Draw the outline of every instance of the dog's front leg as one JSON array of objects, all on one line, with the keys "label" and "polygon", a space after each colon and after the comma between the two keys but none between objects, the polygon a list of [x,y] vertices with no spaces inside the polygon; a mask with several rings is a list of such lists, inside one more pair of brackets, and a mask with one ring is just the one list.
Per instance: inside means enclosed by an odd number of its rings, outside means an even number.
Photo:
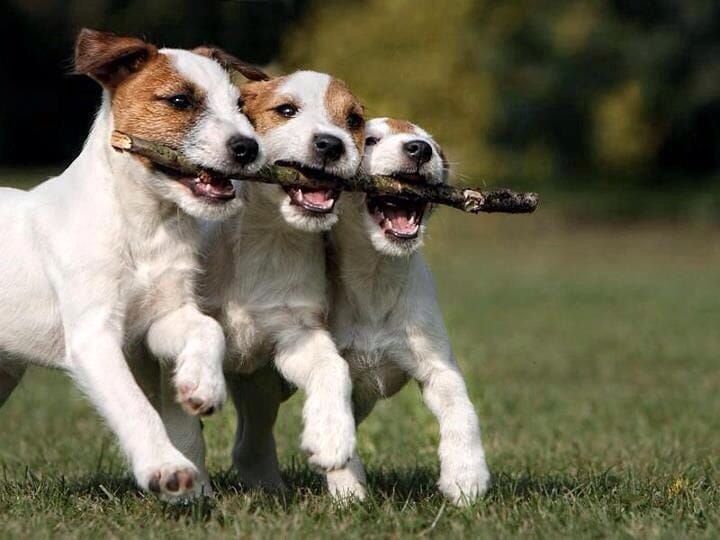
[{"label": "dog's front leg", "polygon": [[[350,460],[342,467],[326,472],[326,480],[328,491],[334,498],[340,500],[353,499],[364,500],[367,494],[367,481],[363,463],[356,450]],[[371,392],[358,392],[360,387],[353,380],[353,405],[355,422],[357,427],[369,415],[376,403],[376,399]]]},{"label": "dog's front leg", "polygon": [[440,442],[438,451],[441,473],[438,486],[445,496],[458,506],[470,504],[483,495],[489,487],[490,477],[480,436],[479,420],[469,398],[464,380],[449,350],[449,345],[440,349],[437,339],[422,338],[411,339],[417,364],[414,374],[421,387],[424,401],[439,422]]},{"label": "dog's front leg", "polygon": [[194,464],[199,474],[197,490],[206,496],[210,496],[214,494],[205,462],[206,448],[201,420],[196,416],[189,415],[177,401],[172,371],[166,366],[160,366],[160,398],[158,407],[166,430],[173,445],[187,458]]},{"label": "dog's front leg", "polygon": [[331,470],[344,466],[351,457],[355,449],[355,426],[351,402],[351,381],[347,364],[338,353],[334,343],[328,332],[322,328],[297,325],[278,329],[276,336],[276,351],[275,362],[278,370],[285,379],[305,392],[306,399],[303,411],[304,426],[301,447],[310,454],[310,463],[326,470]]},{"label": "dog's front leg", "polygon": [[112,323],[111,310],[91,309],[81,319],[67,327],[67,361],[69,371],[117,436],[121,448],[129,460],[137,482],[144,489],[150,490],[169,500],[197,495],[198,473],[194,465],[171,444],[159,415],[136,382],[122,351],[122,328]]},{"label": "dog's front leg", "polygon": [[225,338],[221,327],[215,320],[201,313],[195,305],[185,304],[184,306],[169,313],[153,322],[148,331],[147,342],[150,351],[157,357],[174,363],[174,384],[177,400],[188,413],[194,415],[210,414],[221,407],[225,399],[226,389],[222,367],[225,351]]}]

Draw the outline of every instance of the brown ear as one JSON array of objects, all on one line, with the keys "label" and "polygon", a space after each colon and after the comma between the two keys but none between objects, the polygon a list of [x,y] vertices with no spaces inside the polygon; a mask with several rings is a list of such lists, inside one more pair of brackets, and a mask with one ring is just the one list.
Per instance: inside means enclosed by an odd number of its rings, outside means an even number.
[{"label": "brown ear", "polygon": [[157,54],[157,47],[136,37],[122,36],[109,32],[83,28],[78,35],[75,46],[75,73],[88,75],[107,87],[112,88],[129,75],[139,70],[146,61]]},{"label": "brown ear", "polygon": [[243,61],[221,49],[217,47],[207,45],[194,48],[192,52],[213,59],[223,66],[227,71],[237,71],[246,78],[252,81],[263,81],[271,79],[268,75],[258,67]]}]

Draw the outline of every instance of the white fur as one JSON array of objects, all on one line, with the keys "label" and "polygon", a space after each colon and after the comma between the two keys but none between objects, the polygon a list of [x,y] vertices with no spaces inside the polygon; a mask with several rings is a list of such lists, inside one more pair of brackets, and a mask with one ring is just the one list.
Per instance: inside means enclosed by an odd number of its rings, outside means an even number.
[{"label": "white fur", "polygon": [[[227,72],[216,62],[188,51],[179,49],[163,49],[159,52],[168,56],[172,65],[188,80],[205,91],[206,96],[203,114],[186,137],[180,149],[189,159],[199,165],[220,171],[237,174],[250,174],[256,172],[265,162],[264,153],[261,146],[256,160],[244,167],[234,162],[226,144],[232,135],[254,136],[254,131],[247,118],[240,113],[238,106],[239,92],[235,84],[229,84]],[[177,182],[168,182],[165,176],[153,173],[149,178],[150,184],[159,197],[171,201],[188,214],[201,219],[216,220],[223,220],[236,213],[242,205],[242,196],[221,204],[205,201],[192,195],[186,187]]]},{"label": "white fur", "polygon": [[[332,79],[329,75],[310,71],[301,71],[288,76],[286,81],[278,87],[277,93],[292,99],[299,109],[297,115],[283,124],[263,135],[263,142],[271,161],[297,161],[313,168],[323,168],[327,173],[346,178],[354,175],[360,164],[361,156],[348,131],[333,123],[328,114],[325,99],[325,94]],[[280,212],[287,223],[298,229],[313,232],[329,231],[337,222],[337,215],[333,212],[321,215],[311,215],[302,209],[291,204],[289,197],[281,187],[266,185],[253,188],[267,198],[271,199],[280,205]],[[345,153],[338,161],[325,165],[311,152],[313,136],[321,133],[336,136],[342,141],[345,147]]]},{"label": "white fur", "polygon": [[[198,310],[193,292],[196,269],[197,223],[193,216],[209,219],[225,216],[238,207],[238,202],[223,208],[197,200],[185,187],[161,174],[152,172],[130,155],[117,152],[108,145],[114,122],[107,90],[84,149],[66,171],[29,192],[0,188],[0,227],[3,231],[3,255],[0,259],[0,405],[11,394],[26,364],[40,364],[64,369],[75,379],[115,434],[139,485],[146,489],[156,479],[162,496],[169,499],[196,494],[203,488],[203,479],[194,464],[173,445],[159,416],[131,373],[124,351],[137,360],[145,349],[168,362],[178,400],[202,413],[221,406],[226,394],[221,367],[226,345],[219,324]],[[219,135],[208,136],[218,124],[253,137],[253,131],[245,118],[238,114],[230,79],[214,61],[183,51],[164,51],[183,75],[205,90],[214,104],[194,134],[194,144],[207,139],[202,150],[192,157],[200,163],[218,165],[218,157],[228,150]],[[193,489],[174,491],[166,485],[180,474],[194,478]],[[224,164],[223,171],[240,172],[239,167]]]},{"label": "white fur", "polygon": [[[393,395],[411,378],[419,383],[425,403],[438,420],[440,428],[439,458],[441,470],[439,488],[455,504],[467,504],[486,492],[490,479],[481,442],[477,416],[469,399],[463,379],[452,353],[437,301],[431,274],[421,254],[416,251],[420,241],[410,241],[409,246],[398,246],[397,242],[377,237],[378,225],[369,219],[364,195],[353,194],[344,199],[340,222],[332,234],[332,251],[336,262],[335,289],[331,306],[331,331],[338,347],[350,366],[353,383],[353,398],[356,421],[359,425],[378,400]],[[429,135],[418,128],[411,134],[391,134],[382,118],[368,123],[368,135],[378,137],[380,141],[366,152],[363,167],[369,174],[390,174],[403,167],[402,143],[419,136],[431,141]],[[365,495],[365,478],[362,464],[357,454],[347,466],[326,475],[330,492],[340,497],[354,496],[361,498]],[[443,182],[442,163],[435,147],[433,158],[427,163],[431,182]]]},{"label": "white fur", "polygon": [[[276,489],[282,486],[272,429],[279,403],[288,395],[278,374],[305,392],[304,423],[301,445],[309,454],[311,463],[327,471],[342,466],[353,456],[355,445],[355,427],[351,406],[351,383],[347,365],[339,354],[325,326],[327,303],[324,241],[318,232],[332,225],[338,218],[334,215],[308,216],[290,206],[286,192],[277,186],[250,183],[245,187],[246,204],[238,217],[221,224],[209,224],[205,232],[205,276],[201,288],[208,313],[219,320],[227,335],[228,348],[225,366],[230,391],[238,413],[238,426],[232,460],[244,485]],[[325,111],[324,93],[331,79],[326,74],[302,72],[290,75],[278,91],[300,105],[299,115],[260,136],[269,161],[289,160],[317,168],[322,165],[310,152],[312,136],[318,133],[333,133],[346,143],[345,156],[325,170],[341,176],[353,176],[361,160],[350,135],[329,120]]]}]

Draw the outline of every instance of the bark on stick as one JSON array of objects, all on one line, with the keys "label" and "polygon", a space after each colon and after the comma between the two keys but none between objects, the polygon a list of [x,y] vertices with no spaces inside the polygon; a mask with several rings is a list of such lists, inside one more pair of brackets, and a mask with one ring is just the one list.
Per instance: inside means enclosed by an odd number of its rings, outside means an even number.
[{"label": "bark on stick", "polygon": [[[348,191],[364,192],[373,195],[385,195],[425,201],[431,203],[448,206],[471,213],[487,212],[522,213],[532,213],[536,208],[540,199],[536,193],[526,192],[517,192],[507,189],[483,190],[456,187],[444,184],[436,185],[417,184],[379,175],[349,179],[333,178],[309,178],[294,168],[276,165],[267,167],[250,177],[236,178],[240,180],[276,184],[290,187],[294,186],[309,189],[337,189]],[[144,157],[157,165],[175,170],[180,173],[195,176],[209,170],[193,163],[176,150],[170,147],[115,131],[111,135],[111,145],[118,150],[131,152]]]}]

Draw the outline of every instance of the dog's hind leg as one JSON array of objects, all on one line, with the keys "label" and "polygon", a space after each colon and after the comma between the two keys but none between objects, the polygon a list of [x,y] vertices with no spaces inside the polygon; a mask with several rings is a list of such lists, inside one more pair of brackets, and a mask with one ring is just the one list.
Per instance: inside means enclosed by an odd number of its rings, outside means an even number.
[{"label": "dog's hind leg", "polygon": [[285,489],[281,476],[273,430],[279,407],[285,396],[284,381],[270,364],[250,376],[228,375],[228,387],[237,412],[237,429],[232,454],[233,463],[241,483],[248,488],[261,488],[273,491]]},{"label": "dog's hind leg", "polygon": [[176,392],[171,369],[166,366],[160,366],[160,372],[161,382],[159,406],[160,414],[170,439],[174,446],[188,459],[195,465],[199,473],[199,488],[203,495],[210,496],[214,494],[211,485],[205,462],[206,448],[201,420],[197,417],[188,414],[176,399]]},{"label": "dog's hind leg", "polygon": [[19,383],[25,371],[26,367],[22,364],[5,359],[0,355],[0,407],[2,407]]}]

